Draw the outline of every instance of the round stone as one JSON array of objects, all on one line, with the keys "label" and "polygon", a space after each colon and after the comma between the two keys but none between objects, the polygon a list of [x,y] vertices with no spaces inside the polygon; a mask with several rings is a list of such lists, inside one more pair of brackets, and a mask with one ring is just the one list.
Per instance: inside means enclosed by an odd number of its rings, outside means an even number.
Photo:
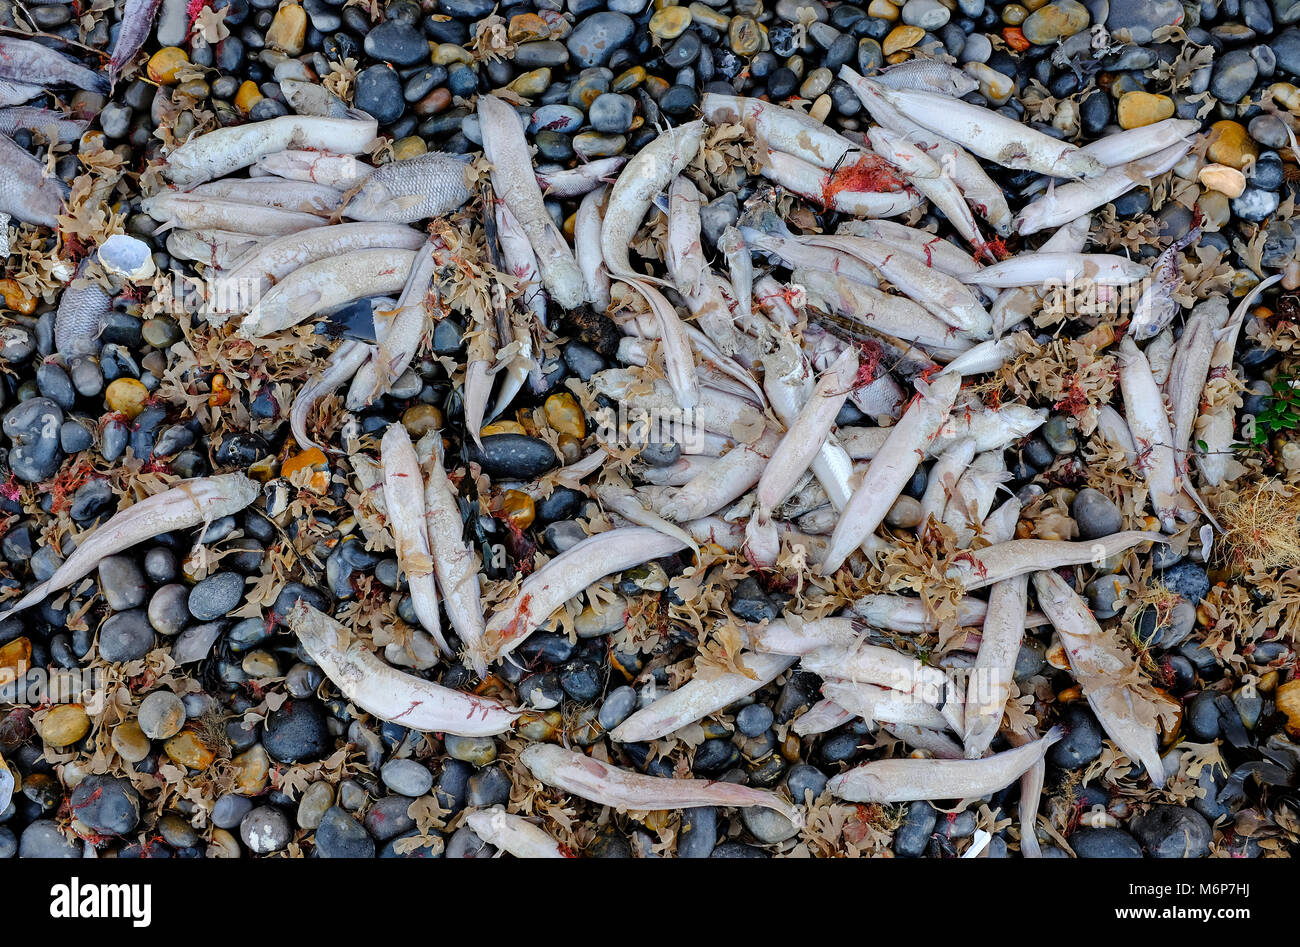
[{"label": "round stone", "polygon": [[233,572],[219,572],[201,581],[190,590],[188,598],[188,607],[192,615],[200,621],[212,621],[225,615],[239,605],[242,600],[245,581],[244,576]]},{"label": "round stone", "polygon": [[430,51],[428,42],[418,29],[406,23],[390,19],[373,27],[366,36],[363,44],[365,51],[371,58],[399,65],[410,65],[429,60]]},{"label": "round stone", "polygon": [[1035,45],[1047,46],[1078,33],[1089,25],[1091,17],[1087,8],[1077,0],[1058,0],[1041,7],[1029,15],[1021,25],[1022,32],[1027,40]]},{"label": "round stone", "polygon": [[392,791],[406,797],[415,798],[426,794],[431,790],[433,783],[433,776],[427,768],[410,759],[397,759],[386,763],[381,770],[381,777],[385,785]]},{"label": "round stone", "polygon": [[610,11],[596,13],[579,22],[567,39],[566,44],[573,60],[582,68],[607,64],[612,54],[627,45],[633,37],[636,27],[635,22],[625,14]]},{"label": "round stone", "polygon": [[630,96],[617,93],[605,93],[598,96],[592,103],[588,110],[588,117],[593,127],[599,132],[611,134],[624,134],[630,130],[635,114],[635,104]]},{"label": "round stone", "polygon": [[180,731],[186,720],[186,712],[182,700],[170,690],[159,690],[147,695],[141,703],[137,713],[139,727],[146,736],[152,739],[167,739]]},{"label": "round stone", "polygon": [[1175,109],[1173,100],[1167,96],[1148,93],[1144,91],[1131,91],[1123,94],[1118,101],[1117,110],[1117,121],[1123,129],[1131,129],[1143,127],[1173,116]]},{"label": "round stone", "polygon": [[332,806],[325,812],[315,833],[315,855],[322,858],[373,858],[375,854],[375,841],[362,825],[346,810],[338,806]]},{"label": "round stone", "polygon": [[241,820],[239,827],[239,837],[253,854],[267,854],[282,850],[292,838],[292,828],[288,819],[282,811],[272,806],[267,805],[254,808]]}]

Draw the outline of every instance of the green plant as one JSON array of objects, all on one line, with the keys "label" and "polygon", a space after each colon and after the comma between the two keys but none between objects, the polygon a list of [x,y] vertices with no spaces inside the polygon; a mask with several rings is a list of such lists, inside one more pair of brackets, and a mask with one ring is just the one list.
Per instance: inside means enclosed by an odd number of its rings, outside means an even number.
[{"label": "green plant", "polygon": [[1280,377],[1272,383],[1273,394],[1266,409],[1254,419],[1253,429],[1249,437],[1250,444],[1256,447],[1264,446],[1273,435],[1286,431],[1293,431],[1300,427],[1300,388],[1295,387],[1296,377]]}]

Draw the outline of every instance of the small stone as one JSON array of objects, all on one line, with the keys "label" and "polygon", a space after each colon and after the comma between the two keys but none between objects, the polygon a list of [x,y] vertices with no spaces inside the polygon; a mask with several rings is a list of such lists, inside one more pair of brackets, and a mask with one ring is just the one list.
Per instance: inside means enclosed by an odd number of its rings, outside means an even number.
[{"label": "small stone", "polygon": [[322,858],[373,858],[375,854],[375,842],[362,824],[352,817],[349,812],[338,806],[332,806],[325,812],[315,833],[315,854]]},{"label": "small stone", "polygon": [[121,611],[142,605],[148,593],[148,588],[143,575],[132,557],[124,555],[109,556],[101,561],[98,570],[101,591],[111,610]]},{"label": "small stone", "polygon": [[1223,164],[1236,169],[1241,170],[1258,159],[1258,148],[1250,139],[1244,127],[1238,121],[1224,120],[1213,123],[1209,130],[1210,144],[1206,154],[1211,162]]},{"label": "small stone", "polygon": [[464,737],[447,734],[445,741],[445,748],[449,756],[476,766],[484,766],[496,759],[497,751],[495,741],[490,737]]},{"label": "small stone", "polygon": [[1120,97],[1117,108],[1117,119],[1120,126],[1125,129],[1132,129],[1146,126],[1174,116],[1175,106],[1173,100],[1167,96],[1148,93],[1144,91],[1130,91]]},{"label": "small stone", "polygon": [[921,523],[922,510],[920,502],[914,498],[906,495],[901,495],[891,507],[885,518],[887,524],[895,528],[914,529]]},{"label": "small stone", "polygon": [[775,844],[795,836],[799,830],[788,817],[771,809],[754,806],[749,806],[741,809],[742,820],[747,830],[759,841],[765,844]]},{"label": "small stone", "polygon": [[233,572],[218,572],[195,585],[188,595],[188,606],[192,615],[200,621],[212,621],[225,615],[239,605],[242,599],[245,582],[244,576]]},{"label": "small stone", "polygon": [[56,747],[70,746],[83,738],[89,732],[91,723],[84,707],[80,704],[55,704],[35,726],[42,739],[51,746]]},{"label": "small stone", "polygon": [[174,46],[166,46],[154,53],[150,59],[146,69],[148,75],[151,80],[162,85],[172,85],[177,81],[179,72],[190,60],[184,49]]},{"label": "small stone", "polygon": [[577,24],[565,43],[573,59],[580,68],[585,68],[607,64],[611,55],[628,44],[634,35],[636,24],[628,15],[615,12],[600,12],[591,15]]},{"label": "small stone", "polygon": [[927,31],[935,31],[947,24],[951,16],[949,9],[937,0],[907,0],[902,9],[901,14],[904,23]]},{"label": "small stone", "polygon": [[323,758],[332,745],[323,709],[316,700],[294,700],[285,702],[278,710],[272,711],[265,722],[262,743],[272,758],[281,763],[309,762]]},{"label": "small stone", "polygon": [[80,824],[83,828],[82,834],[94,834],[114,836],[124,835],[132,831],[139,822],[141,800],[138,792],[127,779],[103,775],[89,775],[79,783],[73,791],[69,800],[69,807],[74,816],[74,825]]},{"label": "small stone", "polygon": [[113,729],[110,739],[111,744],[115,752],[128,764],[135,764],[146,758],[152,750],[151,744],[136,721],[126,721]]},{"label": "small stone", "polygon": [[165,741],[163,749],[169,759],[182,766],[199,771],[205,771],[215,760],[215,755],[212,749],[191,730],[184,730]]},{"label": "small stone", "polygon": [[1235,103],[1244,97],[1256,82],[1259,74],[1259,67],[1247,49],[1236,49],[1228,51],[1216,59],[1209,88],[1212,94],[1224,103]]},{"label": "small stone", "polygon": [[151,739],[166,739],[173,736],[180,731],[186,720],[186,713],[184,705],[180,698],[169,690],[159,690],[147,695],[141,703],[137,713],[138,724],[142,732]]},{"label": "small stone", "polygon": [[271,805],[254,807],[240,822],[239,831],[240,838],[250,851],[256,854],[267,854],[281,850],[287,845],[292,836],[292,827],[283,812]]},{"label": "small stone", "polygon": [[894,854],[899,857],[916,858],[923,855],[934,831],[937,820],[937,811],[926,801],[916,801],[908,804],[907,812],[903,821],[895,831],[893,843]]},{"label": "small stone", "polygon": [[404,797],[417,798],[426,794],[432,789],[433,777],[429,770],[415,761],[408,759],[397,759],[386,763],[381,770],[381,777],[385,785],[392,791]]},{"label": "small stone", "polygon": [[278,10],[265,34],[265,43],[267,47],[281,51],[291,56],[296,56],[302,52],[305,44],[307,28],[307,14],[298,3],[285,3]]},{"label": "small stone", "polygon": [[389,19],[373,27],[366,36],[363,45],[365,51],[371,58],[403,66],[429,61],[430,51],[428,42],[418,29],[406,23]]},{"label": "small stone", "polygon": [[135,378],[118,378],[109,384],[105,394],[109,410],[125,415],[128,419],[133,419],[141,413],[150,394],[147,388]]},{"label": "small stone", "polygon": [[1121,829],[1106,827],[1086,827],[1077,830],[1069,836],[1068,841],[1078,857],[1087,859],[1102,858],[1142,858],[1142,849],[1138,842],[1130,835]]},{"label": "small stone", "polygon": [[747,16],[737,16],[732,18],[728,26],[728,44],[732,51],[741,56],[754,56],[762,47],[762,32],[756,20]]},{"label": "small stone", "polygon": [[681,35],[691,25],[692,17],[688,7],[681,6],[668,6],[657,11],[651,18],[649,22],[649,28],[652,35],[662,40],[671,40]]},{"label": "small stone", "polygon": [[1204,816],[1192,809],[1175,805],[1158,804],[1133,818],[1129,828],[1152,858],[1200,858],[1208,855],[1213,832]]},{"label": "small stone", "polygon": [[1220,164],[1211,164],[1203,167],[1198,174],[1198,180],[1205,187],[1225,195],[1230,198],[1239,197],[1246,188],[1246,179],[1243,173],[1235,168]]},{"label": "small stone", "polygon": [[1048,751],[1047,758],[1049,762],[1065,769],[1077,769],[1100,757],[1104,735],[1095,717],[1085,704],[1075,702],[1066,705],[1061,719],[1067,731],[1065,736]]},{"label": "small stone", "polygon": [[1075,34],[1086,28],[1089,24],[1091,17],[1087,8],[1077,0],[1058,0],[1041,7],[1029,15],[1021,25],[1021,29],[1026,39],[1035,45],[1042,46],[1050,45]]},{"label": "small stone", "polygon": [[1251,222],[1261,222],[1269,218],[1277,209],[1280,203],[1280,195],[1273,191],[1264,190],[1252,187],[1247,187],[1240,196],[1231,201],[1231,208],[1234,214],[1240,219]]},{"label": "small stone", "polygon": [[559,459],[552,448],[543,440],[515,434],[494,434],[482,437],[482,449],[471,443],[468,447],[471,460],[481,465],[486,473],[494,479],[527,480],[537,477],[559,465]]},{"label": "small stone", "polygon": [[384,63],[378,63],[367,68],[358,74],[355,82],[354,101],[355,107],[368,113],[382,125],[388,125],[401,117],[404,104],[401,94],[401,79],[392,67]]},{"label": "small stone", "polygon": [[901,25],[891,30],[881,44],[883,54],[887,57],[895,53],[915,46],[925,36],[925,30],[917,26],[911,25]]},{"label": "small stone", "polygon": [[143,658],[154,645],[154,630],[148,621],[146,611],[138,608],[116,613],[104,622],[99,632],[99,652],[103,660],[112,663],[127,662]]},{"label": "small stone", "polygon": [[1118,506],[1101,492],[1091,488],[1085,488],[1076,495],[1071,508],[1072,515],[1078,526],[1080,539],[1097,539],[1120,531],[1123,526],[1123,516]]},{"label": "small stone", "polygon": [[312,832],[318,828],[326,812],[334,803],[334,791],[332,786],[323,779],[309,785],[300,798],[296,814],[296,822],[299,827]]}]

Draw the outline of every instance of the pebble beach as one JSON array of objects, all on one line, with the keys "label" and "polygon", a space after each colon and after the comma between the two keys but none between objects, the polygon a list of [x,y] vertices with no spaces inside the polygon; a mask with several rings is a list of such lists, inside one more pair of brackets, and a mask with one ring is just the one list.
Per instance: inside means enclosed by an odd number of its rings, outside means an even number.
[{"label": "pebble beach", "polygon": [[596,858],[1289,858],[1300,838],[1300,390],[1300,0],[869,0],[525,0],[96,0],[79,4],[0,1],[0,199],[6,256],[0,292],[0,858]]}]

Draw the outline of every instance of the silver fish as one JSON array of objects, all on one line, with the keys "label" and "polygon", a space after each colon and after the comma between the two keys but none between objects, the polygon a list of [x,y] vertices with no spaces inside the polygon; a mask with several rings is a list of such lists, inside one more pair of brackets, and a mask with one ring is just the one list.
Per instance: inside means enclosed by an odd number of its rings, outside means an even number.
[{"label": "silver fish", "polygon": [[961,97],[977,89],[979,83],[963,71],[936,59],[915,58],[887,68],[870,78],[888,87],[900,90],[914,90],[931,92],[956,97]]},{"label": "silver fish", "polygon": [[286,100],[297,114],[338,118],[347,118],[351,114],[348,106],[341,98],[320,85],[302,80],[287,78],[281,81],[280,86]]},{"label": "silver fish", "polygon": [[45,91],[41,86],[5,79],[0,79],[0,105],[6,106],[22,104],[31,100]]},{"label": "silver fish", "polygon": [[62,208],[62,200],[68,195],[68,186],[58,179],[46,174],[45,165],[5,136],[0,134],[0,210],[24,222],[52,227],[57,225],[56,217]]},{"label": "silver fish", "polygon": [[0,78],[49,87],[64,87],[71,86],[89,91],[108,93],[110,89],[109,77],[104,73],[95,71],[56,51],[37,42],[0,35]]},{"label": "silver fish", "polygon": [[466,163],[458,157],[437,151],[419,156],[382,165],[366,180],[359,193],[343,208],[343,216],[354,220],[408,223],[427,218],[443,216],[456,210],[468,200],[471,192],[465,181]]},{"label": "silver fish", "polygon": [[123,68],[132,61],[149,37],[161,0],[126,0],[121,19],[120,31],[113,49],[109,65],[109,82],[114,85]]},{"label": "silver fish", "polygon": [[1160,254],[1152,269],[1151,280],[1135,306],[1132,320],[1128,330],[1135,340],[1142,341],[1149,339],[1160,333],[1180,311],[1181,305],[1172,295],[1182,283],[1179,253],[1199,240],[1202,230],[1198,223]]},{"label": "silver fish", "polygon": [[27,106],[20,106],[0,109],[0,132],[6,135],[12,135],[21,128],[45,134],[52,126],[59,141],[68,142],[76,141],[89,124],[87,119],[71,119],[58,110]]},{"label": "silver fish", "polygon": [[[55,350],[66,359],[81,355],[97,354],[99,348],[98,339],[112,304],[112,298],[96,284],[91,283],[83,287],[70,287],[64,290],[55,317],[54,334]],[[77,276],[84,272],[84,265]]]}]

